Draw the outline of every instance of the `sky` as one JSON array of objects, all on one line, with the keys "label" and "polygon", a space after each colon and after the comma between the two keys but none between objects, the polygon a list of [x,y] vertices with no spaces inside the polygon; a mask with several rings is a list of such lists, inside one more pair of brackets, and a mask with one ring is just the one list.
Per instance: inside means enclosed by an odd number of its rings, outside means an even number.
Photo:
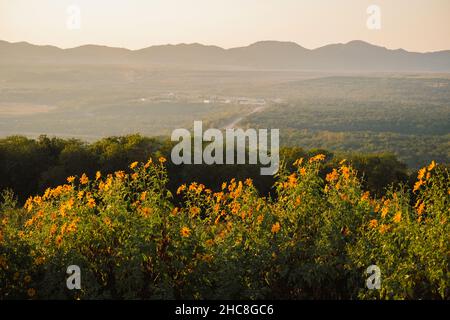
[{"label": "sky", "polygon": [[[95,44],[138,49],[152,45],[186,43],[201,43],[207,45],[216,45],[226,48],[244,46],[263,40],[293,41],[307,48],[311,49],[332,43],[345,43],[352,40],[362,40],[392,49],[402,48],[411,51],[424,52],[450,49],[450,0],[0,0],[0,39],[12,42],[26,41],[34,44],[53,45],[64,48],[88,44]],[[369,29],[367,23],[369,18],[380,22],[379,29]],[[380,10],[379,20],[376,12],[366,13],[370,5],[377,5]],[[67,8],[79,8],[79,20],[77,12]]]}]

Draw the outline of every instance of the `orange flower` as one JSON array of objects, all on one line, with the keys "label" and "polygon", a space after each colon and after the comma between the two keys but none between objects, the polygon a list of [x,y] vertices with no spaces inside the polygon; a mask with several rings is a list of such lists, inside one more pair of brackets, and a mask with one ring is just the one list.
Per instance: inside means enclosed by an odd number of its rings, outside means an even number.
[{"label": "orange flower", "polygon": [[80,183],[83,185],[87,184],[89,181],[89,180],[86,174],[83,173],[82,177],[80,179]]},{"label": "orange flower", "polygon": [[302,158],[298,159],[292,164],[295,166],[300,166],[303,162],[304,159]]},{"label": "orange flower", "polygon": [[324,160],[326,156],[323,154],[319,154],[309,159],[309,163],[317,162],[322,161]]},{"label": "orange flower", "polygon": [[333,169],[333,171],[331,173],[327,174],[326,179],[327,182],[332,182],[338,179],[338,173],[336,169]]},{"label": "orange flower", "polygon": [[30,298],[35,296],[36,292],[34,288],[29,288],[27,291],[27,293]]},{"label": "orange flower", "polygon": [[383,207],[381,211],[381,217],[384,218],[385,218],[388,212],[389,212],[389,208],[387,207]]},{"label": "orange flower", "polygon": [[184,184],[180,186],[177,190],[177,195],[181,194],[186,188],[186,185]]},{"label": "orange flower", "polygon": [[281,227],[279,223],[280,222],[276,222],[276,223],[272,225],[271,232],[274,234],[278,233],[280,231]]},{"label": "orange flower", "polygon": [[165,157],[160,157],[159,160],[160,163],[162,164],[166,162],[167,161]]},{"label": "orange flower", "polygon": [[288,178],[288,183],[289,187],[295,187],[295,186],[297,183],[297,178],[295,173],[291,174]]},{"label": "orange flower", "polygon": [[137,167],[138,166],[138,162],[137,161],[132,163],[131,163],[129,167],[131,168],[129,169],[133,169]]},{"label": "orange flower", "polygon": [[153,210],[149,208],[145,207],[141,209],[141,212],[144,217],[149,217]]},{"label": "orange flower", "polygon": [[418,175],[417,179],[419,180],[422,180],[425,175],[426,171],[426,168],[422,168],[418,171]]},{"label": "orange flower", "polygon": [[146,169],[150,167],[150,166],[153,162],[151,158],[150,158],[144,166],[145,169],[146,167]]},{"label": "orange flower", "polygon": [[104,217],[103,219],[103,223],[104,222],[106,226],[111,227],[112,224],[110,218],[108,217]]},{"label": "orange flower", "polygon": [[349,179],[350,175],[350,168],[346,166],[342,166],[340,169],[340,172],[341,170],[343,176],[345,180]]},{"label": "orange flower", "polygon": [[422,201],[419,206],[418,204],[417,213],[420,215],[422,215],[424,211],[425,207],[424,201],[423,203]]},{"label": "orange flower", "polygon": [[89,200],[88,198],[88,202],[87,204],[89,208],[94,208],[96,205],[96,203],[94,199],[90,198]]},{"label": "orange flower", "polygon": [[424,184],[423,180],[420,180],[416,182],[414,186],[413,192],[415,192],[420,189],[420,187]]},{"label": "orange flower", "polygon": [[380,233],[383,234],[389,231],[390,227],[388,225],[384,224],[383,223],[380,227]]},{"label": "orange flower", "polygon": [[306,174],[306,168],[302,167],[303,168],[300,168],[299,172],[301,176],[305,176]]},{"label": "orange flower", "polygon": [[393,218],[393,221],[397,223],[399,223],[401,221],[402,215],[401,211],[398,211]]},{"label": "orange flower", "polygon": [[180,231],[181,236],[186,238],[190,236],[191,232],[191,230],[187,227],[183,227]]},{"label": "orange flower", "polygon": [[257,224],[261,224],[263,222],[264,218],[264,217],[262,214],[258,216],[257,219]]},{"label": "orange flower", "polygon": [[376,219],[372,219],[371,221],[370,219],[369,226],[372,228],[376,228],[378,225],[378,221]]},{"label": "orange flower", "polygon": [[123,171],[117,171],[116,173],[115,171],[115,176],[119,179],[123,179],[125,176],[125,172]]},{"label": "orange flower", "polygon": [[73,183],[75,181],[75,177],[73,176],[71,176],[67,178],[68,183]]},{"label": "orange flower", "polygon": [[63,240],[61,235],[58,235],[55,240],[56,245],[59,246],[62,244],[62,240]]},{"label": "orange flower", "polygon": [[193,217],[194,217],[199,214],[201,210],[199,209],[201,208],[196,207],[192,207],[190,210],[190,212],[192,216]]},{"label": "orange flower", "polygon": [[432,161],[430,165],[428,167],[428,171],[432,171],[436,166],[436,165],[435,161]]},{"label": "orange flower", "polygon": [[370,196],[370,194],[368,191],[364,193],[361,198],[362,201],[365,201],[369,200]]}]

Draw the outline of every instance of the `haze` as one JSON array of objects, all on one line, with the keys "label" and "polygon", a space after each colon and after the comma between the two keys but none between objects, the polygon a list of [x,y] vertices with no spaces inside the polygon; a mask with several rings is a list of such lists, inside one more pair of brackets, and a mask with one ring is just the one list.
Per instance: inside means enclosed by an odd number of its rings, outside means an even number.
[{"label": "haze", "polygon": [[[0,39],[14,42],[25,41],[37,44],[50,44],[65,48],[88,44],[98,44],[136,49],[152,45],[172,43],[194,43],[213,44],[227,48],[246,45],[261,40],[294,41],[308,48],[314,48],[331,43],[344,43],[356,38],[393,49],[400,48],[420,52],[444,50],[450,49],[450,20],[448,16],[450,9],[450,0],[376,0],[317,0],[313,1],[297,0],[194,0],[187,1],[175,0],[153,0],[149,1],[135,0],[0,0]],[[382,30],[369,30],[366,25],[367,17],[366,8],[373,3],[379,5],[382,13]],[[81,10],[81,30],[69,30],[66,26],[67,17],[67,6],[77,4]]]}]

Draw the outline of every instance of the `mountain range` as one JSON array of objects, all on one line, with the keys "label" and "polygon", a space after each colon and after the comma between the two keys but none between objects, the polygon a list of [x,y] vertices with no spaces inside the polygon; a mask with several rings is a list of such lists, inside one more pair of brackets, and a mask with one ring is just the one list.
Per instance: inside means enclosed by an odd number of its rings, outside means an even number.
[{"label": "mountain range", "polygon": [[293,42],[265,41],[257,42],[248,46],[226,49],[216,46],[208,46],[196,43],[192,44],[165,45],[153,46],[138,50],[134,50],[96,45],[86,45],[74,48],[64,49],[53,46],[40,46],[24,42],[14,43],[0,40],[0,64],[124,64],[155,65],[218,68],[229,67],[251,69],[274,70],[336,71],[405,72],[450,72],[450,50],[424,53],[411,52],[401,49],[393,50],[358,40],[343,44],[331,44],[315,49],[307,49]]}]

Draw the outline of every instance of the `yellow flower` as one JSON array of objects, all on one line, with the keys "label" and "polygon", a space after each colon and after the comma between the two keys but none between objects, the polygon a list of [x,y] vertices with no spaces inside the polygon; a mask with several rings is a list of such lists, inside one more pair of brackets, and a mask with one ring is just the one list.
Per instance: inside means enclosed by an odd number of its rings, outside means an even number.
[{"label": "yellow flower", "polygon": [[160,157],[159,160],[160,163],[162,164],[166,162],[167,161],[166,158],[162,157]]},{"label": "yellow flower", "polygon": [[184,184],[180,186],[177,190],[177,195],[181,194],[181,192],[182,192],[186,189],[186,185]]},{"label": "yellow flower", "polygon": [[289,187],[295,187],[295,186],[297,183],[297,178],[295,173],[291,174],[288,178],[288,183]]},{"label": "yellow flower", "polygon": [[145,207],[141,209],[141,214],[145,217],[149,217],[153,210],[149,208]]},{"label": "yellow flower", "polygon": [[436,166],[436,165],[435,161],[432,161],[430,165],[428,167],[428,171],[432,171]]},{"label": "yellow flower", "polygon": [[82,199],[84,195],[84,191],[79,191],[77,195],[78,200],[81,200]]},{"label": "yellow flower", "polygon": [[326,156],[323,154],[319,154],[309,159],[309,163],[317,162],[322,161],[324,160]]},{"label": "yellow flower", "polygon": [[245,181],[245,185],[250,186],[254,185],[253,184],[253,180],[249,178],[248,177]]},{"label": "yellow flower", "polygon": [[399,223],[401,221],[402,215],[401,211],[398,211],[393,218],[393,221],[397,223]]},{"label": "yellow flower", "polygon": [[87,184],[89,181],[89,180],[86,174],[83,173],[82,177],[80,179],[80,183],[83,185]]},{"label": "yellow flower", "polygon": [[383,207],[381,211],[381,217],[384,218],[385,218],[388,212],[389,212],[389,208],[387,207]]},{"label": "yellow flower", "polygon": [[275,234],[279,232],[281,228],[280,224],[279,223],[278,221],[277,223],[273,224],[271,230],[272,233]]},{"label": "yellow flower", "polygon": [[420,215],[422,215],[424,211],[425,207],[424,201],[423,203],[422,201],[419,206],[418,204],[417,213]]},{"label": "yellow flower", "polygon": [[419,180],[422,180],[425,175],[426,171],[426,168],[422,168],[418,171],[418,175],[417,179]]},{"label": "yellow flower", "polygon": [[30,297],[34,297],[36,293],[35,289],[33,288],[29,288],[27,291],[28,296]]},{"label": "yellow flower", "polygon": [[349,179],[350,175],[350,168],[346,166],[342,166],[340,169],[345,180],[346,178],[346,180]]},{"label": "yellow flower", "polygon": [[123,179],[125,176],[125,172],[123,171],[117,171],[116,173],[115,171],[115,176],[119,179]]},{"label": "yellow flower", "polygon": [[93,198],[89,198],[91,199],[88,199],[88,203],[87,204],[89,208],[94,208],[96,205],[96,203],[94,199]]},{"label": "yellow flower", "polygon": [[111,227],[112,224],[110,218],[108,217],[104,217],[103,219],[103,223],[104,222],[106,226]]},{"label": "yellow flower", "polygon": [[68,183],[73,183],[75,181],[75,177],[73,176],[71,176],[67,178]]},{"label": "yellow flower", "polygon": [[57,225],[55,224],[53,224],[50,229],[50,234],[52,235],[56,233],[57,229]]},{"label": "yellow flower", "polygon": [[302,167],[299,171],[301,176],[305,176],[306,174],[306,168]]},{"label": "yellow flower", "polygon": [[131,163],[129,167],[131,168],[129,169],[133,169],[137,167],[138,166],[138,162],[137,161],[132,163]]},{"label": "yellow flower", "polygon": [[193,217],[194,217],[199,214],[201,210],[199,209],[201,208],[196,207],[192,207],[190,210],[190,212],[192,216]]},{"label": "yellow flower", "polygon": [[34,260],[34,264],[40,266],[38,265],[42,265],[45,261],[45,257],[38,257]]},{"label": "yellow flower", "polygon": [[414,186],[413,192],[415,192],[420,189],[420,187],[424,184],[423,180],[420,180],[416,182]]},{"label": "yellow flower", "polygon": [[56,245],[59,246],[62,244],[62,236],[60,235],[58,235],[55,240]]},{"label": "yellow flower", "polygon": [[376,228],[378,225],[378,221],[376,219],[372,219],[371,221],[370,219],[369,226],[372,228]]},{"label": "yellow flower", "polygon": [[145,201],[148,193],[149,192],[145,191],[141,193],[140,199],[141,201]]},{"label": "yellow flower", "polygon": [[365,201],[369,200],[370,196],[370,194],[368,191],[364,193],[361,198],[362,201]]},{"label": "yellow flower", "polygon": [[387,225],[383,224],[380,226],[380,230],[379,230],[381,234],[383,234],[389,231],[390,227]]},{"label": "yellow flower", "polygon": [[303,162],[304,159],[302,158],[298,159],[292,164],[295,166],[300,166]]},{"label": "yellow flower", "polygon": [[146,169],[150,167],[150,166],[153,162],[151,158],[150,158],[145,165],[144,168],[146,168]]},{"label": "yellow flower", "polygon": [[98,171],[96,173],[96,181],[100,179],[101,177],[101,173],[102,172]]},{"label": "yellow flower", "polygon": [[31,276],[27,275],[24,277],[24,282],[27,283],[31,282]]},{"label": "yellow flower", "polygon": [[333,169],[333,171],[331,173],[327,174],[326,179],[326,181],[331,182],[332,182],[338,179],[338,173],[336,169]]},{"label": "yellow flower", "polygon": [[180,231],[181,236],[186,238],[190,236],[191,230],[187,227],[183,227]]}]

